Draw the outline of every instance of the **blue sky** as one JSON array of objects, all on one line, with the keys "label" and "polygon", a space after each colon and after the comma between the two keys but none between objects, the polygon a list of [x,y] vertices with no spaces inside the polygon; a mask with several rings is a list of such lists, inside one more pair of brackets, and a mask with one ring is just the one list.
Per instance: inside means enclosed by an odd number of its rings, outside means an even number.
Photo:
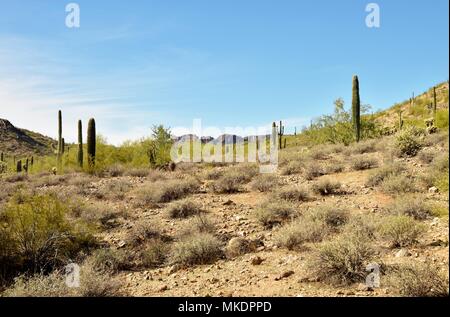
[{"label": "blue sky", "polygon": [[[352,74],[359,74],[362,102],[378,110],[408,98],[414,92],[419,93],[439,82],[448,80],[449,57],[448,0],[385,0],[381,1],[345,0],[194,0],[134,1],[78,0],[81,11],[81,26],[77,30],[65,27],[65,6],[71,1],[57,0],[0,0],[0,117],[9,119],[16,125],[54,136],[57,130],[56,123],[57,111],[60,107],[64,112],[65,136],[70,142],[76,139],[76,119],[96,118],[99,131],[113,144],[145,136],[153,124],[162,123],[173,128],[177,135],[185,131],[179,127],[191,128],[193,119],[200,118],[203,125],[217,128],[266,126],[272,121],[282,119],[286,121],[289,131],[308,123],[310,119],[333,110],[333,100],[341,96],[350,105]],[[381,28],[366,27],[366,4],[376,1],[381,11]]]}]

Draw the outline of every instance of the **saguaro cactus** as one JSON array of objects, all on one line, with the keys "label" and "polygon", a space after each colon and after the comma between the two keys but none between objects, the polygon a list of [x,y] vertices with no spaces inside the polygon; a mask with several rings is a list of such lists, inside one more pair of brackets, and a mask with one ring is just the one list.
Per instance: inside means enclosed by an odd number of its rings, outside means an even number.
[{"label": "saguaro cactus", "polygon": [[62,154],[66,153],[65,152],[65,140],[66,139],[62,138],[61,153]]},{"label": "saguaro cactus", "polygon": [[437,108],[437,100],[436,87],[433,87],[433,115],[436,120]]},{"label": "saguaro cactus", "polygon": [[91,168],[95,165],[96,147],[96,128],[95,119],[91,118],[88,123],[87,138],[87,145],[88,163],[90,168]]},{"label": "saguaro cactus", "polygon": [[78,147],[77,160],[78,164],[82,169],[83,165],[83,146],[82,127],[82,122],[80,119],[78,122]]},{"label": "saguaro cactus", "polygon": [[23,167],[24,171],[27,173],[28,173],[29,167],[29,159],[27,158],[24,166]]},{"label": "saguaro cactus", "polygon": [[279,149],[281,150],[283,145],[282,140],[282,138],[284,134],[284,127],[282,123],[282,121],[280,121],[279,130],[278,137],[279,135]]},{"label": "saguaro cactus", "polygon": [[0,157],[0,162],[4,162],[4,154],[5,153],[1,152]]},{"label": "saguaro cactus", "polygon": [[62,169],[62,159],[63,147],[62,128],[62,113],[60,109],[58,112],[58,139],[57,158],[57,169],[60,173]]},{"label": "saguaro cactus", "polygon": [[22,161],[20,160],[18,160],[16,165],[16,169],[17,173],[21,173],[22,171]]},{"label": "saguaro cactus", "polygon": [[353,78],[353,87],[352,92],[353,90],[352,99],[352,119],[353,125],[355,132],[355,137],[357,142],[361,141],[360,140],[360,132],[361,127],[360,114],[360,103],[359,84],[359,80],[356,74]]},{"label": "saguaro cactus", "polygon": [[400,111],[398,112],[399,116],[399,130],[402,130],[404,123],[402,116],[402,111]]}]

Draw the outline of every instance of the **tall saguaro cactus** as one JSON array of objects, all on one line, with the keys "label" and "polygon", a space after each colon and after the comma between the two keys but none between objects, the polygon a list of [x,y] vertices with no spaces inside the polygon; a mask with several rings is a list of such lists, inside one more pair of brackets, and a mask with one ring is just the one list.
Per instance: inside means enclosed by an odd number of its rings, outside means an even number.
[{"label": "tall saguaro cactus", "polygon": [[353,76],[352,99],[352,121],[355,132],[355,137],[357,142],[359,142],[360,141],[361,133],[360,106],[359,80],[357,75]]},{"label": "tall saguaro cactus", "polygon": [[83,146],[82,127],[82,122],[80,119],[78,122],[78,145],[77,160],[78,164],[82,169],[83,165]]},{"label": "tall saguaro cactus", "polygon": [[284,134],[284,127],[282,123],[282,121],[280,121],[278,137],[279,137],[279,149],[281,150],[283,145],[282,140],[282,138]]},{"label": "tall saguaro cactus", "polygon": [[22,161],[20,160],[17,161],[16,169],[17,173],[21,173],[22,171]]},{"label": "tall saguaro cactus", "polygon": [[63,147],[62,128],[62,112],[60,109],[58,112],[58,139],[57,158],[57,168],[60,173],[62,169],[62,161]]},{"label": "tall saguaro cactus", "polygon": [[96,128],[95,119],[91,118],[88,123],[87,138],[87,145],[88,163],[90,168],[92,168],[95,166],[96,146]]},{"label": "tall saguaro cactus", "polygon": [[436,87],[433,87],[433,115],[435,120],[436,120],[437,108],[437,100]]}]

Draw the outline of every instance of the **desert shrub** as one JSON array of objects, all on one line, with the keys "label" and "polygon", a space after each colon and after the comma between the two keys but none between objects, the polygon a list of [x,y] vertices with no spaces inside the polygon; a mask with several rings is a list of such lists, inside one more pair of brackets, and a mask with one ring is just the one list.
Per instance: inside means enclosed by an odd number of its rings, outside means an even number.
[{"label": "desert shrub", "polygon": [[396,137],[395,142],[395,149],[396,153],[395,154],[399,157],[410,157],[415,156],[419,152],[423,145],[423,139],[424,131],[413,126],[411,126],[401,131]]},{"label": "desert shrub", "polygon": [[75,201],[68,204],[69,210],[69,215],[74,218],[79,218],[84,222],[99,229],[104,230],[113,228],[118,225],[117,220],[119,217],[124,216],[124,213],[116,211],[107,205],[102,202],[97,202],[87,205],[86,203]]},{"label": "desert shrub", "polygon": [[288,248],[286,249],[292,250],[298,248],[306,242],[320,242],[327,233],[327,229],[325,223],[321,221],[312,219],[308,217],[302,217],[282,227],[276,232],[275,237],[275,241],[278,246]]},{"label": "desert shrub", "polygon": [[432,207],[424,201],[424,196],[405,195],[407,196],[402,196],[397,198],[394,203],[388,206],[388,210],[393,214],[410,216],[417,220],[422,220],[426,219],[430,217],[432,213]]},{"label": "desert shrub", "polygon": [[23,182],[28,181],[29,179],[28,175],[23,173],[21,174],[16,174],[8,176],[4,178],[5,181],[10,183]]},{"label": "desert shrub", "polygon": [[398,175],[393,175],[389,176],[382,181],[381,186],[382,191],[388,194],[395,194],[393,195],[408,193],[413,193],[419,191],[413,179],[406,175],[400,174]]},{"label": "desert shrub", "polygon": [[254,248],[253,247],[252,242],[246,239],[239,237],[235,237],[237,238],[232,238],[225,249],[225,255],[229,258],[233,258],[252,252]]},{"label": "desert shrub", "polygon": [[252,189],[255,190],[262,192],[267,192],[275,190],[278,187],[279,183],[278,177],[276,175],[268,174],[262,174],[254,178],[251,184]]},{"label": "desert shrub", "polygon": [[231,169],[224,173],[220,178],[210,185],[213,191],[217,193],[231,193],[240,192],[242,185],[243,185],[251,181],[254,175],[256,175],[254,168],[241,167],[232,169]]},{"label": "desert shrub", "polygon": [[366,237],[357,233],[344,233],[331,241],[322,243],[313,254],[307,264],[313,274],[318,280],[332,284],[345,285],[359,281],[363,281],[367,274],[366,270],[366,266],[373,256],[373,250]]},{"label": "desert shrub", "polygon": [[404,215],[398,216],[389,216],[384,219],[383,220],[380,225],[379,232],[380,236],[389,243],[390,243],[391,247],[403,247],[408,246],[416,242],[416,241],[424,231],[424,226],[412,218]]},{"label": "desert shrub", "polygon": [[432,168],[437,171],[440,172],[445,172],[449,170],[449,157],[448,153],[444,153],[439,155],[433,160],[432,164]]},{"label": "desert shrub", "polygon": [[223,170],[217,169],[213,169],[211,170],[206,172],[206,179],[211,180],[216,180],[220,178],[223,174],[224,173]]},{"label": "desert shrub", "polygon": [[377,151],[376,146],[376,141],[374,140],[364,140],[366,141],[359,142],[354,144],[353,146],[349,147],[350,154],[359,154],[372,153]]},{"label": "desert shrub", "polygon": [[158,181],[153,183],[146,184],[142,187],[137,190],[136,195],[136,200],[139,205],[150,205],[153,203],[166,203],[175,200],[183,198],[198,191],[199,187],[199,184],[197,180],[190,178],[189,179],[177,180]]},{"label": "desert shrub", "polygon": [[153,239],[147,243],[144,250],[141,254],[142,261],[142,265],[147,268],[155,268],[160,266],[164,264],[167,259],[170,249],[169,245],[164,241],[160,239]]},{"label": "desert shrub", "polygon": [[[76,257],[79,252],[95,246],[95,240],[87,226],[80,222],[69,222],[67,218],[67,208],[64,202],[60,201],[53,195],[37,195],[29,196],[25,194],[19,198],[11,200],[0,213],[0,225],[3,238],[9,240],[8,253],[14,256],[14,262],[18,264],[18,270],[22,272],[45,272],[65,262],[69,259]],[[4,255],[0,254],[0,259]]]},{"label": "desert shrub", "polygon": [[351,162],[351,168],[356,171],[365,170],[374,168],[378,166],[378,162],[377,159],[369,156],[364,155],[360,155],[353,158]]},{"label": "desert shrub", "polygon": [[392,176],[396,176],[404,172],[406,170],[405,169],[401,164],[397,163],[392,163],[383,166],[380,168],[374,171],[370,174],[366,183],[366,185],[371,186],[375,186],[379,185],[387,178]]},{"label": "desert shrub", "polygon": [[441,145],[442,146],[447,142],[448,142],[449,137],[448,132],[444,133],[440,133],[430,134],[425,137],[424,141],[424,145],[427,146]]},{"label": "desert shrub", "polygon": [[105,273],[116,273],[122,270],[128,270],[131,266],[130,259],[126,252],[122,250],[117,250],[108,248],[106,249],[100,249],[95,251],[89,259],[89,263],[96,269],[94,270]]},{"label": "desert shrub", "polygon": [[109,197],[107,198],[122,200],[125,196],[132,188],[131,184],[127,181],[122,179],[116,179],[118,180],[113,180],[107,183],[100,189],[98,194],[102,197]]},{"label": "desert shrub", "polygon": [[288,162],[281,170],[281,175],[292,175],[301,173],[304,166],[304,163],[303,163],[299,161],[290,161],[292,162]]},{"label": "desert shrub", "polygon": [[319,194],[323,196],[330,195],[338,194],[340,192],[341,184],[339,182],[328,179],[321,179],[312,186],[313,191],[317,194]]},{"label": "desert shrub", "polygon": [[304,168],[304,174],[305,179],[310,180],[312,180],[325,174],[322,166],[316,163],[317,162],[313,162],[309,164]]},{"label": "desert shrub", "polygon": [[172,263],[187,267],[195,265],[209,264],[217,260],[223,255],[221,242],[214,236],[208,233],[198,233],[191,235],[184,238],[180,241],[174,244],[172,250],[170,259]]},{"label": "desert shrub", "polygon": [[334,160],[333,161],[329,161],[323,168],[324,175],[325,174],[334,174],[343,172],[345,169],[344,164],[342,161],[338,161]]},{"label": "desert shrub", "polygon": [[368,240],[373,240],[376,238],[376,234],[379,226],[378,218],[371,214],[364,214],[362,215],[358,215],[350,217],[347,223],[343,226],[342,231],[343,233],[351,235],[359,235],[363,237]]},{"label": "desert shrub", "polygon": [[434,159],[437,154],[435,151],[427,149],[424,149],[420,151],[417,156],[420,161],[425,164],[430,164]]},{"label": "desert shrub", "polygon": [[124,295],[119,291],[122,286],[121,282],[117,279],[112,277],[108,274],[96,271],[95,269],[89,265],[85,265],[81,268],[80,281],[80,287],[76,291],[76,296],[83,297],[115,297]]},{"label": "desert shrub", "polygon": [[[169,176],[167,173],[160,170],[155,169],[147,170],[145,168],[146,174],[144,175],[144,171],[139,172],[142,173],[139,175],[143,175],[145,176],[140,176],[142,177],[146,176],[148,181],[153,182],[159,181],[166,180],[170,177]],[[136,175],[137,172],[135,170],[134,174]]]},{"label": "desert shrub", "polygon": [[308,212],[306,216],[311,219],[319,221],[325,223],[325,225],[332,229],[335,229],[346,224],[350,218],[350,214],[348,210],[333,206],[329,205],[323,205],[315,208]]},{"label": "desert shrub", "polygon": [[164,237],[160,226],[153,222],[141,221],[132,227],[130,231],[126,234],[126,240],[129,244],[133,246],[137,246],[141,245],[150,240],[157,239],[163,239]]},{"label": "desert shrub", "polygon": [[[124,170],[124,175],[134,177],[139,177],[141,178],[149,176],[151,170],[150,169],[142,168],[133,168],[129,169],[128,168],[125,172]],[[158,173],[157,171],[156,173]]]},{"label": "desert shrub", "polygon": [[418,263],[409,263],[407,264],[403,264],[391,269],[387,276],[386,275],[387,284],[393,288],[399,291],[401,295],[411,297],[449,297],[449,282],[447,274],[434,265]]},{"label": "desert shrub", "polygon": [[108,175],[111,177],[119,177],[125,174],[125,169],[122,165],[118,164],[115,164],[110,166],[106,169],[107,176]]},{"label": "desert shrub", "polygon": [[187,218],[191,216],[196,215],[202,212],[203,212],[202,207],[202,206],[195,202],[189,199],[185,199],[183,200],[174,202],[168,207],[167,212],[167,216],[170,218]]},{"label": "desert shrub", "polygon": [[68,178],[66,175],[49,175],[45,176],[34,179],[33,184],[34,182],[34,186],[39,187],[46,187],[57,186],[65,182]]},{"label": "desert shrub", "polygon": [[268,202],[264,203],[258,207],[255,211],[255,216],[256,220],[266,227],[270,228],[275,225],[280,224],[293,217],[296,213],[295,209],[290,203],[279,201]]},{"label": "desert shrub", "polygon": [[329,154],[330,154],[329,148],[321,146],[320,147],[316,147],[310,150],[309,154],[308,152],[310,158],[314,160],[325,160],[329,158]]},{"label": "desert shrub", "polygon": [[283,188],[278,191],[275,193],[275,197],[281,200],[287,201],[290,202],[304,202],[308,201],[312,198],[310,193],[305,187],[289,186],[290,187]]},{"label": "desert shrub", "polygon": [[57,271],[55,271],[49,275],[39,274],[35,275],[30,278],[26,278],[24,275],[16,278],[13,285],[4,291],[3,296],[8,297],[62,297],[75,296],[74,291],[68,288],[65,282],[65,278],[63,274]]},{"label": "desert shrub", "polygon": [[205,216],[205,215],[200,213],[200,214],[195,215],[190,221],[187,227],[186,233],[197,233],[195,232],[202,233],[214,233],[216,228],[214,223],[211,219],[210,217]]},{"label": "desert shrub", "polygon": [[67,180],[67,184],[70,185],[78,187],[81,187],[86,186],[91,183],[94,179],[92,176],[85,174],[75,174]]}]

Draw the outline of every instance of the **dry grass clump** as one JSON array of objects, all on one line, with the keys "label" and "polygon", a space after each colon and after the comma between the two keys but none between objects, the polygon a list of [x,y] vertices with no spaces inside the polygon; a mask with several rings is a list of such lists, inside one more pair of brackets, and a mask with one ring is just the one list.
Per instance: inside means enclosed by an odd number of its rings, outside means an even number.
[{"label": "dry grass clump", "polygon": [[140,221],[131,228],[131,229],[127,234],[126,239],[127,243],[133,246],[138,246],[143,244],[148,241],[156,239],[165,239],[161,227],[157,224],[153,222],[144,221]]},{"label": "dry grass clump", "polygon": [[34,186],[37,187],[48,187],[57,186],[62,184],[66,182],[69,178],[67,175],[48,175],[43,177],[35,178],[33,181]]},{"label": "dry grass clump", "polygon": [[440,146],[444,147],[446,145],[448,146],[449,137],[448,130],[440,133],[431,134],[427,135],[426,136],[424,140],[424,145],[427,146]]},{"label": "dry grass clump", "polygon": [[303,173],[304,172],[303,176],[304,176],[306,180],[312,180],[323,175],[325,175],[324,169],[323,169],[322,165],[317,164],[317,162],[312,162],[305,166]]},{"label": "dry grass clump", "polygon": [[388,285],[396,290],[398,290],[401,295],[411,297],[449,297],[449,283],[448,274],[437,267],[438,266],[422,263],[409,263],[407,264],[403,264],[395,267],[390,270],[385,279]]},{"label": "dry grass clump", "polygon": [[345,169],[344,163],[341,161],[334,160],[330,160],[327,164],[323,166],[323,170],[324,174],[328,175],[331,174],[335,174],[343,172]]},{"label": "dry grass clump", "polygon": [[119,164],[115,164],[108,167],[105,172],[110,177],[119,177],[124,175],[126,170],[124,166]]},{"label": "dry grass clump", "polygon": [[292,218],[296,215],[296,211],[294,207],[290,203],[281,201],[271,201],[264,203],[257,208],[254,214],[257,221],[261,223],[265,228],[271,228],[276,225],[281,224]]},{"label": "dry grass clump", "polygon": [[124,173],[125,176],[138,177],[140,178],[147,177],[152,173],[154,175],[160,175],[160,171],[146,169],[144,168],[130,168],[132,169],[127,169]]},{"label": "dry grass clump", "polygon": [[206,174],[205,178],[208,180],[216,180],[220,178],[224,173],[224,171],[220,169],[214,168],[214,169],[207,171]]},{"label": "dry grass clump", "polygon": [[73,186],[79,187],[83,187],[88,185],[95,180],[95,178],[88,174],[75,174],[67,180],[67,184]]},{"label": "dry grass clump", "polygon": [[125,251],[107,248],[103,249],[96,250],[88,260],[90,264],[94,267],[96,271],[113,274],[118,272],[122,270],[127,270],[131,268],[130,257]]},{"label": "dry grass clump", "polygon": [[414,244],[424,231],[425,229],[424,225],[415,220],[411,217],[403,215],[398,216],[389,216],[383,219],[378,230],[379,234],[383,239],[389,243],[391,247],[405,247]]},{"label": "dry grass clump", "polygon": [[97,194],[100,197],[106,197],[110,199],[115,199],[120,200],[124,199],[127,193],[132,189],[132,185],[127,180],[121,179],[117,179],[111,181],[107,183],[101,188],[99,190]]},{"label": "dry grass clump", "polygon": [[162,266],[167,261],[169,252],[170,252],[170,247],[167,242],[161,239],[152,239],[151,241],[147,242],[145,248],[140,254],[142,265],[146,268],[156,268]]},{"label": "dry grass clump", "polygon": [[216,231],[216,227],[214,222],[212,221],[210,217],[209,217],[204,214],[200,213],[200,214],[195,215],[190,221],[187,226],[186,233],[192,234],[193,233],[213,233]]},{"label": "dry grass clump", "polygon": [[428,149],[423,149],[418,153],[417,157],[421,163],[422,162],[424,164],[430,164],[438,154],[438,152],[434,150]]},{"label": "dry grass clump", "polygon": [[351,168],[356,171],[358,171],[370,169],[374,168],[378,166],[378,161],[376,158],[365,155],[361,155],[354,157],[351,162]]},{"label": "dry grass clump", "polygon": [[426,197],[415,195],[408,195],[402,196],[397,198],[388,208],[391,214],[404,215],[412,217],[417,220],[424,220],[428,218],[432,215],[433,211],[432,206],[428,204],[424,201]]},{"label": "dry grass clump", "polygon": [[319,146],[312,148],[308,154],[309,157],[314,160],[325,160],[329,158],[330,150],[330,148],[322,146]]},{"label": "dry grass clump", "polygon": [[125,295],[120,291],[122,284],[117,278],[113,278],[111,275],[100,272],[90,265],[85,265],[81,268],[80,283],[80,287],[76,289],[76,296],[83,297],[116,297]]},{"label": "dry grass clump", "polygon": [[23,174],[23,173],[21,174],[16,174],[8,176],[4,178],[4,181],[9,183],[24,182],[29,180],[29,178],[27,174]]},{"label": "dry grass clump", "polygon": [[289,187],[283,188],[278,191],[275,193],[275,197],[281,200],[287,201],[290,202],[303,202],[310,201],[312,198],[310,193],[307,188],[304,187],[290,186]]},{"label": "dry grass clump", "polygon": [[268,192],[276,190],[279,184],[279,180],[277,176],[272,174],[263,174],[256,176],[253,180],[250,187],[254,190],[261,192]]},{"label": "dry grass clump", "polygon": [[381,184],[385,179],[392,176],[396,176],[404,172],[405,171],[405,167],[398,163],[392,163],[383,166],[378,169],[374,171],[370,174],[366,183],[367,186],[377,186]]},{"label": "dry grass clump", "polygon": [[249,183],[252,179],[258,172],[258,169],[251,165],[244,165],[230,169],[223,174],[220,178],[210,185],[212,190],[217,193],[234,193],[238,192],[242,190],[242,185]]},{"label": "dry grass clump", "polygon": [[324,196],[338,194],[340,193],[341,183],[327,178],[324,178],[313,184],[312,189],[315,193]]},{"label": "dry grass clump", "polygon": [[395,195],[409,193],[413,193],[418,191],[418,189],[415,182],[412,178],[407,175],[400,174],[398,175],[391,175],[387,177],[383,180],[381,184],[381,188],[384,193]]},{"label": "dry grass clump", "polygon": [[168,217],[173,219],[178,218],[180,219],[185,218],[192,217],[190,216],[201,214],[199,213],[204,212],[201,205],[189,199],[184,199],[184,200],[173,202],[168,208],[166,212]]},{"label": "dry grass clump", "polygon": [[350,232],[345,232],[334,239],[323,243],[317,248],[308,262],[308,266],[315,277],[320,281],[332,284],[343,285],[347,285],[356,282],[363,282],[367,274],[366,267],[372,258],[374,253],[369,241],[365,236],[358,233]]},{"label": "dry grass clump", "polygon": [[314,220],[320,221],[326,224],[326,226],[333,230],[344,225],[349,221],[350,217],[350,212],[346,209],[341,208],[329,205],[323,205],[317,207],[310,211],[305,216],[310,218]]},{"label": "dry grass clump", "polygon": [[214,235],[207,233],[197,233],[184,237],[182,240],[174,244],[171,252],[170,261],[172,264],[176,264],[185,267],[212,263],[223,256],[222,244]]},{"label": "dry grass clump", "polygon": [[320,242],[324,237],[328,233],[327,228],[324,222],[307,217],[301,217],[286,225],[285,225],[278,230],[275,235],[275,241],[278,246],[288,248],[286,249],[292,250],[300,248],[304,243],[309,242]]},{"label": "dry grass clump", "polygon": [[280,173],[285,176],[288,175],[292,175],[301,173],[303,169],[304,165],[304,163],[299,161],[293,161],[289,162],[282,168]]},{"label": "dry grass clump", "polygon": [[349,147],[345,153],[346,154],[350,155],[351,154],[363,154],[376,152],[377,150],[376,146],[377,144],[376,140],[367,140],[360,142],[356,143],[352,146]]},{"label": "dry grass clump", "polygon": [[175,200],[183,198],[189,195],[197,192],[200,186],[197,180],[191,178],[186,179],[176,180],[159,181],[151,183],[147,183],[137,190],[136,195],[136,201],[139,205],[144,206],[150,205],[156,203],[166,203]]},{"label": "dry grass clump", "polygon": [[230,240],[225,249],[225,255],[229,258],[233,258],[249,253],[253,252],[256,248],[256,243],[253,241],[248,240],[240,237],[236,237],[231,239]]}]

